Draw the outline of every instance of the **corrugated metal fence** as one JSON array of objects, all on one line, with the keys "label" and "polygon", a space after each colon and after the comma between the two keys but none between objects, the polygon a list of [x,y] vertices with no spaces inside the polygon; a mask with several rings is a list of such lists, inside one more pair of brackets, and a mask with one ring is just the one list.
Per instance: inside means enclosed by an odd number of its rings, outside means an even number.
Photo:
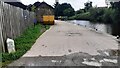
[{"label": "corrugated metal fence", "polygon": [[19,36],[20,36],[21,32],[22,34],[24,30],[30,26],[34,24],[33,22],[35,15],[35,13],[34,12],[30,12],[26,10],[24,10],[18,7],[12,6],[8,4],[4,3],[0,1],[0,49],[2,49],[2,47],[4,52],[4,44],[4,43],[7,38],[12,38],[13,39]]}]

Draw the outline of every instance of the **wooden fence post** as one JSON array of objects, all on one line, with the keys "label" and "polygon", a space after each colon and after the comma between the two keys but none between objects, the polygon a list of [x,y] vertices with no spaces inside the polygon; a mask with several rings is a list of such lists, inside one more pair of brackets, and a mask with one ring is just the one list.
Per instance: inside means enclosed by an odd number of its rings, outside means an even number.
[{"label": "wooden fence post", "polygon": [[2,3],[4,3],[0,1],[0,51],[6,52],[5,51],[5,50],[3,38],[3,26],[2,22],[3,20],[2,15],[3,17],[2,8]]},{"label": "wooden fence post", "polygon": [[5,49],[8,47],[4,46],[7,44],[5,43],[7,38],[9,38],[13,39],[21,35],[25,30],[27,28],[30,26],[32,26],[34,17],[33,18],[34,14],[33,12],[29,12],[28,10],[24,10],[20,8],[7,4],[0,1],[0,48],[2,51],[2,48],[5,53]]}]

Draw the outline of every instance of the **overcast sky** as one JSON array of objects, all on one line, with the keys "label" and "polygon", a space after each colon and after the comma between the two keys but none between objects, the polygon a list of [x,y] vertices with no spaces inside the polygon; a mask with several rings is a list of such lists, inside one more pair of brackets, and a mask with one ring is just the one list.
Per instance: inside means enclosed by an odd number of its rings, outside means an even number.
[{"label": "overcast sky", "polygon": [[[65,2],[70,3],[75,10],[77,10],[81,8],[84,8],[84,3],[88,1],[88,0],[59,0],[60,3],[64,3]],[[55,0],[21,0],[21,2],[27,5],[30,4],[32,4],[37,1],[41,1],[40,2],[44,1],[53,6],[55,2]],[[97,6],[96,5],[99,7],[102,6],[100,7],[106,6],[105,1],[106,0],[89,0],[92,1],[93,2],[93,6]]]}]

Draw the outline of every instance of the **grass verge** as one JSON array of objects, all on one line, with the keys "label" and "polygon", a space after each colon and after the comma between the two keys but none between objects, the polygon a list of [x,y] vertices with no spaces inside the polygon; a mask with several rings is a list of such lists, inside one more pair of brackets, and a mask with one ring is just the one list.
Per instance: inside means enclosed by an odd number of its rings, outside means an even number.
[{"label": "grass verge", "polygon": [[16,52],[14,53],[8,54],[10,53],[2,53],[2,66],[5,67],[5,66],[13,61],[18,59],[28,51],[32,46],[35,42],[38,37],[43,34],[46,30],[50,28],[50,25],[45,25],[37,24],[37,25],[30,27],[28,29],[27,28],[23,34],[15,39],[14,38],[16,48]]}]

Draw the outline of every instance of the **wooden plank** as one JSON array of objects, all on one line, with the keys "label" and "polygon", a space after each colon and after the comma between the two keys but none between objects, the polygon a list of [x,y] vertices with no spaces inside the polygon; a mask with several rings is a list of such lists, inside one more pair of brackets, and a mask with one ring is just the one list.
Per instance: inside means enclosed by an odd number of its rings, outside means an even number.
[{"label": "wooden plank", "polygon": [[0,1],[0,53],[1,51],[5,52],[5,49],[3,39],[3,27],[2,20],[3,22],[2,18],[3,14],[2,7],[3,2]]},{"label": "wooden plank", "polygon": [[21,35],[25,30],[27,28],[32,25],[33,25],[33,22],[35,13],[34,12],[30,12],[26,10],[24,10],[20,8],[6,4],[7,3],[0,2],[0,49],[2,46],[4,51],[5,49],[5,44],[4,44],[7,38],[12,38],[13,39]]}]

